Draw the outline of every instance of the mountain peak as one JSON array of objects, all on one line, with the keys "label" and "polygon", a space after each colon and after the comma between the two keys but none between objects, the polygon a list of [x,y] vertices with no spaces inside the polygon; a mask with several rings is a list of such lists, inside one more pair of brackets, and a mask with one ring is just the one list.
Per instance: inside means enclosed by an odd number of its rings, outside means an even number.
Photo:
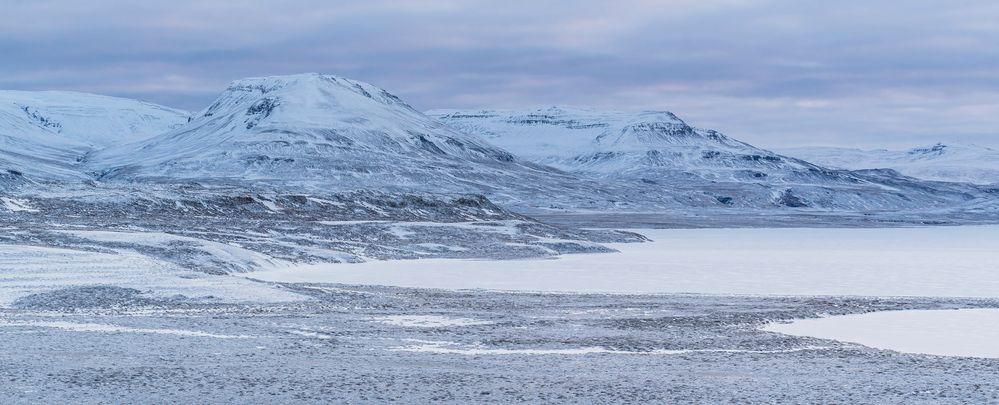
[{"label": "mountain peak", "polygon": [[[209,182],[254,184],[349,189],[374,188],[384,190],[459,192],[479,192],[496,188],[489,179],[523,177],[536,179],[533,183],[551,182],[542,178],[562,178],[553,170],[525,164],[509,153],[474,136],[456,131],[416,111],[392,94],[376,86],[342,77],[316,74],[237,79],[207,108],[195,119],[181,127],[141,143],[108,149],[92,155],[88,165],[106,179],[118,178],[173,181],[180,179]],[[514,184],[503,180],[502,185]]]},{"label": "mountain peak", "polygon": [[211,106],[201,112],[201,118],[212,117],[222,112],[237,113],[248,129],[253,128],[269,118],[283,114],[294,114],[286,120],[301,122],[324,122],[332,116],[352,115],[351,119],[360,119],[368,115],[383,116],[389,105],[394,113],[406,115],[420,114],[396,96],[380,88],[367,83],[336,76],[313,73],[293,75],[245,78],[233,81]]},{"label": "mountain peak", "polygon": [[366,98],[387,104],[406,105],[399,98],[383,89],[368,83],[338,76],[315,73],[305,73],[292,75],[259,77],[246,78],[237,80],[230,83],[227,91],[252,92],[256,91],[265,94],[281,91],[328,91],[327,96],[333,96],[344,90]]}]

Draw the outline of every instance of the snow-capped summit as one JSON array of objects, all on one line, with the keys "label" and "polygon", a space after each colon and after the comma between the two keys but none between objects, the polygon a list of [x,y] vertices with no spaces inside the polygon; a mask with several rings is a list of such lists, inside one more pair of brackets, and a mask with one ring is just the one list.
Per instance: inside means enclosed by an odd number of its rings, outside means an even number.
[{"label": "snow-capped summit", "polygon": [[477,137],[454,130],[415,110],[394,95],[373,85],[341,77],[316,74],[296,75],[236,80],[207,108],[182,127],[139,143],[110,149],[94,154],[87,164],[95,171],[103,171],[105,179],[164,181],[233,182],[341,190],[350,189],[369,189],[389,191],[498,194],[497,190],[515,189],[521,192],[549,188],[556,182],[573,183],[575,179],[551,169],[519,160],[508,152]]},{"label": "snow-capped summit", "polygon": [[421,115],[389,92],[368,84],[340,77],[310,73],[296,75],[250,78],[233,81],[214,103],[199,114],[204,118],[238,110],[244,113],[241,121],[249,129],[262,123],[272,126],[279,126],[286,123],[298,126],[325,126],[333,119],[354,118],[337,115],[370,114],[382,119],[380,125],[395,119],[397,115]]},{"label": "snow-capped summit", "polygon": [[189,113],[141,101],[83,93],[56,91],[29,92],[24,91],[0,91],[0,169],[38,179],[77,179],[87,177],[72,167],[86,154],[108,146],[137,141],[180,126],[188,120]]},{"label": "snow-capped summit", "polygon": [[906,175],[927,180],[961,182],[977,184],[999,184],[999,151],[986,147],[971,144],[937,143],[932,145],[899,151],[891,151],[886,149],[868,150],[828,147],[808,147],[785,149],[785,153],[828,166],[855,170],[884,168],[895,170]]}]

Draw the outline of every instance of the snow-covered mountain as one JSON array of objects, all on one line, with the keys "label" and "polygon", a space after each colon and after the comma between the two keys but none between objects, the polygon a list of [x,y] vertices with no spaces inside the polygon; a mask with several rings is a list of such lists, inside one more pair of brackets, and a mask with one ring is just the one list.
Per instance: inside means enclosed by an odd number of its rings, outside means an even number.
[{"label": "snow-covered mountain", "polygon": [[713,181],[757,181],[764,176],[770,179],[786,177],[816,167],[805,162],[783,157],[730,138],[716,131],[695,129],[668,111],[648,111],[636,113],[611,112],[553,107],[531,111],[485,111],[469,112],[438,110],[427,113],[449,125],[469,133],[481,135],[492,142],[525,157],[563,170],[596,176],[621,179],[633,178],[651,180],[665,175],[680,176],[696,176]]},{"label": "snow-covered mountain", "polygon": [[448,125],[465,132],[480,135],[511,152],[583,177],[591,177],[639,188],[649,193],[673,194],[676,200],[692,206],[723,205],[753,207],[782,206],[865,210],[944,206],[972,199],[973,190],[951,185],[927,185],[889,173],[873,172],[860,173],[826,168],[798,159],[763,150],[713,131],[694,128],[670,112],[652,111],[632,113],[553,107],[544,109],[511,111],[487,110],[470,111],[436,110],[427,113]]},{"label": "snow-covered mountain", "polygon": [[[177,125],[155,126],[168,120],[136,119],[130,114],[139,104],[86,96],[62,100],[74,107],[13,109],[0,124],[9,135],[4,154],[22,159],[0,176],[0,226],[20,231],[0,233],[0,242],[94,249],[98,246],[148,254],[188,269],[214,274],[258,268],[256,257],[267,263],[364,261],[372,258],[471,257],[515,258],[610,250],[599,242],[643,241],[641,235],[611,231],[569,230],[544,224],[508,210],[508,206],[546,204],[565,199],[578,206],[601,208],[619,197],[596,184],[521,159],[474,136],[455,131],[411,108],[392,94],[371,85],[338,77],[309,74],[237,80],[210,106],[194,116],[178,114]],[[250,256],[231,255],[234,244]],[[41,160],[54,165],[40,174]],[[83,112],[74,120],[66,111]],[[30,106],[52,106],[36,101]]]},{"label": "snow-covered mountain", "polygon": [[87,166],[106,180],[216,183],[332,191],[369,189],[390,192],[480,193],[502,201],[577,193],[594,198],[594,192],[584,191],[587,183],[553,169],[527,162],[477,137],[450,128],[414,109],[389,92],[369,84],[340,77],[315,74],[297,75],[236,80],[208,107],[183,126],[138,143],[111,148],[94,154],[88,159]]},{"label": "snow-covered mountain", "polygon": [[798,207],[854,211],[955,208],[981,197],[982,191],[968,185],[919,181],[888,170],[853,171],[828,168],[760,149],[713,131],[694,128],[667,111],[628,113],[560,108],[525,111],[437,111],[430,118],[381,88],[337,76],[306,74],[236,80],[205,110],[194,115],[142,102],[74,93],[5,93],[8,105],[0,111],[0,186],[9,187],[32,180],[92,180],[141,188],[150,185],[192,185],[271,193],[321,193],[367,190],[388,193],[445,194],[481,194],[505,206],[536,208],[655,210],[678,208],[723,207],[763,208]]},{"label": "snow-covered mountain", "polygon": [[781,152],[831,167],[857,170],[862,169],[876,169],[881,168],[892,169],[906,175],[927,180],[961,182],[977,184],[999,184],[999,151],[976,145],[949,144],[938,143],[927,147],[920,147],[902,151],[878,150],[869,150],[829,147],[807,147],[783,149]]},{"label": "snow-covered mountain", "polygon": [[0,169],[37,179],[76,179],[88,177],[74,167],[83,156],[90,152],[110,146],[140,140],[176,128],[188,120],[189,113],[141,101],[74,92],[49,91],[37,92],[13,91],[0,91]]}]

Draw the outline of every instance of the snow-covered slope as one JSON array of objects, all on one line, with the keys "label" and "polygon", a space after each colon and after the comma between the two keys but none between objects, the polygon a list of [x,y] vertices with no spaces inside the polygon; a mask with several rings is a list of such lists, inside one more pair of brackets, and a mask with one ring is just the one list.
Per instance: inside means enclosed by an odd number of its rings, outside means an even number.
[{"label": "snow-covered slope", "polygon": [[189,113],[135,100],[72,92],[46,91],[42,92],[0,91],[0,168],[9,174],[20,173],[29,178],[46,179],[75,179],[87,177],[74,167],[79,159],[89,152],[113,145],[137,141],[180,126],[187,121]]},{"label": "snow-covered slope", "polygon": [[978,184],[999,184],[999,151],[976,145],[949,144],[938,143],[932,146],[915,148],[905,151],[873,150],[827,147],[806,147],[785,149],[781,152],[827,166],[854,170],[883,168],[892,169],[906,175],[927,180],[962,182]]},{"label": "snow-covered slope", "polygon": [[113,148],[94,154],[87,164],[95,171],[103,171],[103,179],[169,182],[186,181],[334,191],[365,189],[393,192],[479,193],[504,201],[573,190],[586,183],[549,168],[523,161],[477,137],[454,130],[417,111],[387,91],[368,84],[340,77],[312,74],[244,79],[233,82],[212,105],[181,127],[139,143]]},{"label": "snow-covered slope", "polygon": [[88,177],[74,168],[73,163],[87,152],[87,146],[56,139],[53,143],[47,142],[46,133],[42,132],[37,136],[25,137],[25,132],[8,132],[6,127],[0,130],[0,188],[10,185],[24,183],[36,180],[81,180]]},{"label": "snow-covered slope", "polygon": [[5,131],[19,130],[28,132],[31,136],[39,136],[39,141],[55,146],[54,142],[76,146],[82,144],[96,149],[141,140],[178,127],[187,121],[190,113],[142,101],[75,92],[51,91],[34,92],[16,91],[0,91],[0,127]]},{"label": "snow-covered slope", "polygon": [[754,147],[714,131],[694,128],[670,112],[654,111],[632,113],[553,107],[539,110],[504,111],[488,110],[471,111],[437,110],[427,113],[449,126],[473,134],[477,134],[514,153],[583,177],[593,177],[643,189],[645,195],[674,193],[677,200],[693,206],[720,205],[762,207],[777,205],[862,210],[944,206],[973,199],[962,187],[928,186],[888,173],[875,172],[861,173],[830,169]]}]

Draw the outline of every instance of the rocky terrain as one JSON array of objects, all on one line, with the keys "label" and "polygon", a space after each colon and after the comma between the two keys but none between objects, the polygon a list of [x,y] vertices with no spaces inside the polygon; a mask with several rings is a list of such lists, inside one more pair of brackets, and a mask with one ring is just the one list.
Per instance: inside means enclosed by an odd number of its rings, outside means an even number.
[{"label": "rocky terrain", "polygon": [[69,289],[23,298],[12,308],[0,309],[0,334],[7,350],[0,351],[0,397],[8,403],[57,402],[176,402],[381,403],[393,401],[425,403],[634,403],[638,402],[723,403],[991,403],[999,400],[997,360],[903,354],[832,341],[793,337],[759,330],[765,323],[830,314],[860,313],[880,310],[997,307],[996,301],[940,299],[715,297],[705,296],[504,294],[317,284],[291,284],[282,286],[309,301],[292,304],[250,305],[209,305],[150,300],[131,289]]}]

